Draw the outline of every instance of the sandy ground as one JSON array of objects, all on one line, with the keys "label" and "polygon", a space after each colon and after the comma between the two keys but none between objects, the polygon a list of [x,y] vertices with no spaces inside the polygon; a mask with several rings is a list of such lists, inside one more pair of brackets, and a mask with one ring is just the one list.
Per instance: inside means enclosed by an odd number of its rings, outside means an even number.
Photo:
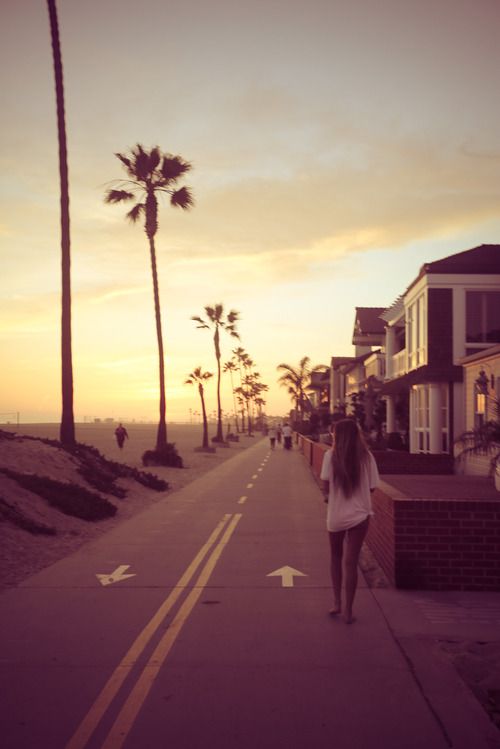
[{"label": "sandy ground", "polygon": [[[90,522],[66,515],[48,505],[46,501],[19,486],[16,482],[0,473],[0,498],[34,521],[54,529],[57,535],[35,535],[8,522],[0,522],[0,586],[5,587],[16,585],[29,576],[69,554],[90,540],[107,532],[120,523],[184,486],[255,443],[262,436],[248,437],[242,435],[239,443],[231,443],[229,448],[217,447],[216,452],[208,454],[194,451],[202,442],[202,429],[200,425],[173,425],[169,427],[168,440],[175,443],[186,467],[182,469],[157,467],[146,470],[169,482],[168,493],[153,491],[130,479],[118,479],[117,485],[127,490],[127,496],[123,499],[100,493],[116,506],[118,511],[114,517],[96,522]],[[59,426],[55,423],[2,427],[17,435],[17,440],[0,441],[0,466],[22,473],[32,473],[65,482],[77,483],[95,492],[77,472],[78,464],[68,453],[35,440],[22,439],[23,435],[42,438],[58,439]],[[155,425],[125,425],[130,436],[121,451],[116,443],[113,424],[77,424],[76,429],[77,441],[97,448],[105,457],[143,470],[141,456],[145,450],[154,447],[156,432]]]},{"label": "sandy ground", "polygon": [[[171,490],[176,490],[186,485],[208,470],[219,465],[237,452],[253,444],[261,436],[258,432],[254,438],[241,435],[239,443],[232,443],[229,448],[217,448],[215,454],[198,453],[193,450],[202,444],[202,425],[174,424],[168,426],[168,441],[175,443],[178,452],[183,459],[185,468],[181,469],[158,467],[147,469],[169,483]],[[123,449],[118,448],[114,435],[115,424],[76,424],[76,437],[77,441],[97,448],[105,457],[144,470],[140,459],[145,450],[154,448],[157,429],[156,425],[124,424],[130,437],[125,441]],[[33,436],[59,439],[59,424],[35,424],[33,425],[22,425],[17,429],[7,428],[19,435],[25,434]],[[215,435],[215,425],[211,425],[209,436]]]}]

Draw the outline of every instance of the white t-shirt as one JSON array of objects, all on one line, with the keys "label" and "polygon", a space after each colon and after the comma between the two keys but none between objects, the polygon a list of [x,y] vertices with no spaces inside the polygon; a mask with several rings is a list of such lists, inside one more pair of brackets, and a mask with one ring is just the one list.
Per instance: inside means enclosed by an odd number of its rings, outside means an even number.
[{"label": "white t-shirt", "polygon": [[320,476],[322,480],[329,481],[329,493],[327,515],[327,529],[331,532],[342,531],[353,527],[364,521],[369,515],[373,514],[370,489],[376,488],[379,482],[379,475],[376,463],[372,454],[368,452],[369,458],[363,465],[361,470],[360,483],[357,488],[349,498],[345,497],[341,489],[333,484],[332,449],[325,452]]},{"label": "white t-shirt", "polygon": [[291,437],[293,432],[292,429],[289,425],[285,425],[282,429],[282,433],[284,437]]}]

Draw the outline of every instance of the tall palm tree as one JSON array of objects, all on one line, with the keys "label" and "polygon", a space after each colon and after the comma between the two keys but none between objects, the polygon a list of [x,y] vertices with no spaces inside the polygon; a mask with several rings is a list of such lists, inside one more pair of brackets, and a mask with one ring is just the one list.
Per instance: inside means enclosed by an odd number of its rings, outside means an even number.
[{"label": "tall palm tree", "polygon": [[61,371],[62,393],[62,412],[60,428],[60,440],[63,445],[70,446],[75,445],[75,434],[73,402],[72,338],[71,333],[71,278],[70,243],[69,189],[65,116],[63,72],[56,2],[55,0],[47,0],[51,34],[55,83],[59,153],[61,244],[62,298],[61,327]]},{"label": "tall palm tree", "polygon": [[203,440],[202,447],[205,449],[209,448],[208,437],[208,426],[204,395],[204,383],[214,375],[210,372],[202,372],[201,367],[197,367],[188,377],[184,384],[197,384],[202,406],[203,430]]},{"label": "tall palm tree", "polygon": [[214,332],[213,338],[217,363],[217,431],[214,442],[224,442],[222,422],[222,414],[220,393],[221,369],[220,329],[224,330],[233,337],[239,339],[239,335],[236,329],[236,324],[239,318],[239,312],[232,310],[225,316],[223,304],[219,303],[211,307],[205,305],[206,320],[200,317],[194,316],[190,319],[198,323],[197,328],[213,330]]},{"label": "tall palm tree", "polygon": [[311,372],[324,368],[322,364],[311,368],[310,358],[307,355],[300,360],[298,367],[283,363],[278,365],[277,370],[283,373],[278,380],[280,385],[287,388],[287,390],[295,404],[298,419],[302,420],[304,406],[307,401],[305,391],[310,383]]},{"label": "tall palm tree", "polygon": [[124,167],[129,179],[121,181],[115,186],[119,189],[109,189],[105,196],[105,202],[113,204],[133,200],[137,201],[126,216],[132,223],[136,223],[140,218],[144,217],[144,225],[149,244],[153,284],[155,317],[159,356],[160,414],[157,436],[156,451],[161,462],[169,464],[168,454],[172,448],[167,442],[164,353],[160,309],[160,302],[156,259],[155,238],[158,228],[158,198],[163,195],[168,195],[171,206],[189,210],[194,204],[191,192],[186,186],[178,187],[177,182],[193,167],[179,156],[162,153],[157,145],[148,152],[141,144],[137,144],[128,155],[117,153],[116,155]]},{"label": "tall palm tree", "polygon": [[233,372],[237,371],[237,366],[233,360],[230,360],[224,364],[223,372],[229,372],[230,376],[232,395],[233,393],[233,401],[235,420],[236,430],[239,434],[239,425],[238,420],[236,398],[233,377]]}]

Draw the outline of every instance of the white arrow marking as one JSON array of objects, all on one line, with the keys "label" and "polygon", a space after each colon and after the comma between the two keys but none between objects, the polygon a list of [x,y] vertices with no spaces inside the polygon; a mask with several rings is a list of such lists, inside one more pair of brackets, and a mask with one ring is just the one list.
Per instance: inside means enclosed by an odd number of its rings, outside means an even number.
[{"label": "white arrow marking", "polygon": [[126,579],[135,576],[135,573],[124,574],[128,568],[129,569],[130,565],[121,565],[114,570],[111,574],[96,574],[96,576],[101,584],[101,585],[106,586]]},{"label": "white arrow marking", "polygon": [[267,576],[275,576],[282,577],[282,587],[294,587],[294,582],[293,580],[294,576],[307,576],[307,575],[289,566],[285,566],[279,569],[267,574]]}]

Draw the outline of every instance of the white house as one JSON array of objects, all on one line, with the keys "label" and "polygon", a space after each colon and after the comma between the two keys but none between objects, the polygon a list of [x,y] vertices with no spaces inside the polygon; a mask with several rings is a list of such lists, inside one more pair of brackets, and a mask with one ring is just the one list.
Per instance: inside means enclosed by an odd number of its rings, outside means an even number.
[{"label": "white house", "polygon": [[386,377],[382,390],[387,406],[387,433],[396,432],[401,426],[396,422],[397,405],[408,403],[408,433],[410,452],[442,453],[452,451],[453,441],[465,430],[465,416],[462,361],[500,342],[500,245],[483,245],[422,266],[418,275],[394,304],[379,315],[386,325],[385,338]]}]

